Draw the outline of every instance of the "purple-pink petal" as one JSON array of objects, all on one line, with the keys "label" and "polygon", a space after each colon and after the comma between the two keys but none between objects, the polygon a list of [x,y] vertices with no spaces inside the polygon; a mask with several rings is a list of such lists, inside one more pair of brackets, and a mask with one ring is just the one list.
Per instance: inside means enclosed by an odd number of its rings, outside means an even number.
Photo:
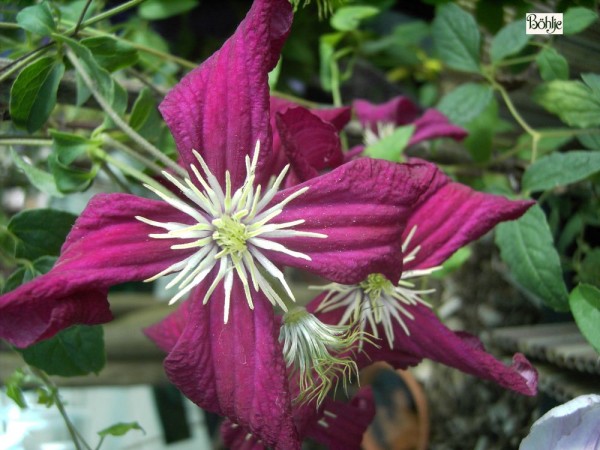
[{"label": "purple-pink petal", "polygon": [[267,80],[268,73],[275,65],[291,25],[292,11],[290,3],[286,0],[256,0],[245,18],[238,27],[234,35],[212,56],[185,77],[169,93],[159,107],[175,139],[184,166],[198,163],[192,153],[193,148],[201,154],[220,183],[224,185],[226,169],[230,171],[234,190],[241,185],[246,175],[244,157],[252,153],[258,139],[261,143],[261,154],[263,161],[269,156],[271,149],[271,134],[269,122],[269,90]]},{"label": "purple-pink petal", "polygon": [[197,287],[188,301],[172,316],[146,330],[147,335],[170,352],[165,361],[165,370],[170,380],[189,398],[204,409],[225,416],[264,442],[267,446],[284,449],[299,448],[299,440],[292,421],[291,400],[288,392],[286,371],[281,348],[278,339],[278,329],[275,325],[272,306],[261,292],[253,292],[254,310],[248,307],[241,281],[234,277],[231,299],[230,316],[227,324],[223,324],[224,293],[222,281],[204,306],[202,300],[215,273]]},{"label": "purple-pink petal", "polygon": [[290,171],[287,176],[286,186],[292,186],[318,176],[320,171],[326,168],[335,168],[343,162],[343,157],[340,140],[335,127],[330,123],[324,121],[304,108],[296,107],[287,110],[283,113],[277,113],[276,121],[278,133],[282,148],[290,165]]},{"label": "purple-pink petal", "polygon": [[469,134],[466,130],[458,126],[452,124],[444,114],[434,109],[427,109],[423,115],[413,122],[415,129],[407,145],[412,145],[427,140],[447,137],[459,141],[465,138]]},{"label": "purple-pink petal", "polygon": [[75,324],[94,324],[106,322],[112,318],[106,297],[110,286],[129,281],[137,281],[151,277],[186,256],[186,251],[175,252],[169,249],[170,242],[148,238],[148,234],[156,232],[155,228],[136,220],[134,216],[139,215],[162,221],[183,221],[186,216],[162,202],[144,199],[125,194],[103,194],[93,198],[72,229],[61,251],[61,256],[51,271],[0,297],[0,337],[19,347],[24,347],[51,336],[63,329]]},{"label": "purple-pink petal", "polygon": [[501,222],[516,219],[526,212],[535,202],[529,201],[513,201],[500,196],[478,192],[464,185],[451,181],[444,173],[438,172],[428,191],[414,207],[402,237],[403,242],[415,225],[416,231],[410,242],[407,252],[420,245],[420,249],[413,260],[406,263],[405,270],[429,268],[441,264],[457,250],[472,241],[477,239]]},{"label": "purple-pink petal", "polygon": [[[322,120],[331,123],[339,133],[342,129],[347,125],[351,118],[351,108],[347,107],[336,107],[332,108],[313,108],[309,109],[310,112],[318,117]],[[297,107],[301,105],[279,97],[271,96],[271,100],[270,104],[272,117],[277,113],[282,113],[291,108]]]},{"label": "purple-pink petal", "polygon": [[363,127],[368,127],[376,132],[378,123],[391,123],[398,126],[405,125],[412,123],[416,120],[420,113],[420,109],[416,104],[406,97],[402,96],[398,96],[382,104],[374,104],[364,100],[354,100],[353,107],[357,117]]},{"label": "purple-pink petal", "polygon": [[[512,363],[509,367],[485,351],[479,340],[470,335],[453,332],[444,325],[431,310],[424,306],[418,305],[409,309],[414,316],[414,320],[405,320],[411,335],[406,335],[400,326],[396,324],[394,331],[395,338],[393,350],[389,348],[386,343],[382,343],[380,349],[368,348],[367,353],[375,360],[394,361],[396,368],[404,368],[415,363],[409,358],[430,359],[458,369],[466,373],[485,379],[493,381],[505,388],[527,395],[535,395],[537,391],[537,371],[521,353],[514,354]],[[407,356],[407,364],[399,364],[399,358],[395,357],[396,352]]]},{"label": "purple-pink petal", "polygon": [[[306,436],[322,444],[330,450],[343,450],[360,449],[364,434],[373,420],[375,413],[375,405],[370,387],[364,387],[347,403],[326,398],[318,412],[306,426]],[[314,405],[307,405],[306,408],[314,408]]]},{"label": "purple-pink petal", "polygon": [[409,164],[396,164],[378,160],[363,158],[346,164],[326,174],[276,194],[272,204],[278,203],[297,189],[308,187],[307,191],[285,206],[282,213],[273,220],[279,223],[304,220],[303,224],[295,226],[297,230],[327,234],[328,238],[297,237],[281,238],[280,242],[293,250],[307,254],[312,260],[300,259],[283,253],[268,252],[269,258],[274,262],[311,271],[338,283],[351,284],[359,282],[371,273],[382,273],[397,282],[402,270],[401,237],[414,206],[428,190],[431,182],[439,171],[434,165],[426,162],[417,162]]}]

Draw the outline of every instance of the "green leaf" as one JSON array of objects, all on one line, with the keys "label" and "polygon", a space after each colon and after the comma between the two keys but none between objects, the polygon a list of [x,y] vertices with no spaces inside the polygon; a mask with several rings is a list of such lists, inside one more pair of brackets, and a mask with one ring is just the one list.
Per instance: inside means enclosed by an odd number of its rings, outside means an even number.
[{"label": "green leaf", "polygon": [[436,107],[449,118],[451,122],[459,125],[463,125],[467,124],[480,115],[486,108],[493,97],[493,91],[491,87],[487,85],[476,83],[464,83],[443,97]]},{"label": "green leaf", "polygon": [[[88,0],[70,0],[68,3],[56,5],[60,11],[60,18],[68,21],[75,22],[79,19],[84,8]],[[88,8],[83,19],[86,20],[92,17],[94,13],[94,8]]]},{"label": "green leaf", "polygon": [[484,162],[489,160],[492,154],[493,138],[500,119],[498,115],[498,103],[493,98],[483,112],[473,119],[466,127],[468,135],[463,142],[475,162]]},{"label": "green leaf", "polygon": [[502,28],[493,39],[491,45],[490,54],[492,62],[498,62],[510,55],[513,55],[521,51],[528,43],[532,36],[525,33],[526,27],[525,20],[519,20],[511,23]]},{"label": "green leaf", "polygon": [[32,33],[44,36],[49,36],[56,28],[56,24],[53,18],[51,10],[47,1],[39,4],[22,9],[16,16],[17,23],[24,29]]},{"label": "green leaf", "polygon": [[143,88],[140,92],[133,106],[129,121],[131,127],[147,139],[153,141],[160,136],[162,122],[157,107],[157,102],[149,88]]},{"label": "green leaf", "polygon": [[59,84],[65,69],[64,64],[54,57],[43,57],[28,66],[19,73],[11,89],[10,100],[10,114],[15,125],[25,128],[29,133],[33,133],[42,127],[48,118],[56,103],[56,97]]},{"label": "green leaf", "polygon": [[90,326],[76,325],[60,332],[52,338],[43,341],[21,350],[24,359],[27,363],[43,370],[50,375],[57,375],[67,377],[85,375],[91,373],[99,373],[105,365],[103,330],[101,326]]},{"label": "green leaf", "polygon": [[[51,134],[53,138],[53,152],[48,159],[48,165],[54,177],[57,188],[64,193],[70,193],[82,191],[88,188],[94,180],[99,168],[99,164],[90,161],[89,156],[93,150],[101,145],[101,141],[94,141],[78,135],[51,130]],[[89,169],[82,168],[82,157],[86,157],[83,160]]]},{"label": "green leaf", "polygon": [[411,125],[396,128],[391,135],[382,138],[373,144],[365,148],[364,154],[372,158],[381,159],[396,162],[401,160],[402,151],[405,149],[414,132],[415,127]]},{"label": "green leaf", "polygon": [[540,73],[541,78],[545,81],[560,80],[567,80],[569,77],[569,68],[567,60],[552,47],[546,47],[536,56],[536,60]]},{"label": "green leaf", "polygon": [[10,375],[4,382],[6,389],[6,395],[16,403],[21,409],[27,408],[27,404],[24,397],[22,389],[26,379],[26,375],[22,369],[18,369]]},{"label": "green leaf", "polygon": [[577,138],[584,147],[593,150],[600,150],[600,134],[585,134],[587,135],[582,134],[577,136]]},{"label": "green leaf", "polygon": [[454,4],[450,3],[439,7],[435,18],[432,25],[432,32],[434,43],[440,57],[447,66],[454,69],[469,72],[480,73],[480,35],[477,24],[472,16]]},{"label": "green leaf", "polygon": [[579,81],[571,81],[555,80],[540,85],[534,92],[534,100],[549,111],[558,115],[563,121],[569,125],[583,128],[596,126],[600,125],[600,96],[596,95],[590,87]]},{"label": "green leaf", "polygon": [[530,192],[542,191],[551,189],[580,181],[588,177],[596,172],[600,171],[600,152],[587,151],[583,150],[578,150],[565,153],[554,153],[539,159],[527,169],[523,177],[523,189]]},{"label": "green leaf", "polygon": [[135,48],[128,44],[107,36],[101,37],[92,37],[81,40],[81,43],[90,50],[98,64],[109,72],[113,72],[133,65],[138,61],[138,53]]},{"label": "green leaf", "polygon": [[375,16],[380,12],[378,8],[371,6],[346,6],[337,9],[329,21],[333,29],[340,31],[352,31],[358,28],[362,20]]},{"label": "green leaf", "polygon": [[600,353],[600,289],[588,284],[579,284],[571,293],[569,299],[571,310],[579,329],[591,345]]},{"label": "green leaf", "polygon": [[142,18],[149,20],[158,20],[168,18],[189,11],[198,5],[198,0],[146,0],[139,8],[139,13]]},{"label": "green leaf", "polygon": [[512,275],[520,285],[548,306],[558,311],[568,311],[568,295],[558,254],[555,248],[550,230],[545,215],[537,203],[523,216],[519,220],[501,223],[496,229],[496,242],[500,249],[502,258],[511,270]]},{"label": "green leaf", "polygon": [[[123,88],[114,81],[109,72],[98,64],[89,48],[74,40],[62,35],[55,37],[65,43],[75,54],[86,72],[94,82],[96,88],[102,97],[106,99],[117,113],[122,114],[126,105],[123,104],[122,92]],[[77,101],[80,106],[89,96],[89,92],[86,87],[83,94],[79,86],[84,84],[78,79],[78,86]]]},{"label": "green leaf", "polygon": [[2,289],[2,294],[12,291],[21,285],[30,281],[39,276],[49,272],[55,264],[57,257],[53,256],[42,256],[34,261],[30,264],[22,266],[11,274],[7,279]]},{"label": "green leaf", "polygon": [[581,77],[583,81],[592,91],[597,99],[600,99],[600,75],[593,73],[582,73]]},{"label": "green leaf", "polygon": [[586,254],[586,255],[581,264],[580,269],[578,274],[580,282],[595,285],[596,287],[600,287],[600,248],[595,248]]},{"label": "green leaf", "polygon": [[565,35],[577,34],[585,29],[595,22],[598,18],[597,13],[592,10],[582,7],[572,7],[567,9],[563,17],[564,26],[563,33]]},{"label": "green leaf", "polygon": [[111,436],[122,436],[132,430],[139,430],[144,432],[143,428],[136,422],[132,422],[130,423],[118,423],[104,429],[98,432],[98,435],[102,437]]},{"label": "green leaf", "polygon": [[21,212],[12,217],[8,224],[7,229],[17,238],[16,253],[16,257],[20,258],[24,258],[32,261],[42,256],[58,256],[62,245],[68,233],[75,222],[76,216],[66,212],[50,209],[29,209]]},{"label": "green leaf", "polygon": [[39,190],[55,197],[62,197],[63,195],[57,188],[54,178],[51,174],[32,165],[23,160],[15,150],[11,146],[10,150],[12,159],[17,167],[22,170],[30,182],[34,186]]}]

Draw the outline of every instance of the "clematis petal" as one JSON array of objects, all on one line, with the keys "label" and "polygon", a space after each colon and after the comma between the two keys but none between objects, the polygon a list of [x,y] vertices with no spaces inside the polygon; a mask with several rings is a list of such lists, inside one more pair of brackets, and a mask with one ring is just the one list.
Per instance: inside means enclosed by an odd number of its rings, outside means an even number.
[{"label": "clematis petal", "polygon": [[415,205],[402,238],[403,243],[415,226],[416,230],[410,241],[410,245],[406,250],[406,254],[417,246],[421,246],[414,260],[406,262],[405,270],[434,267],[440,264],[461,247],[478,238],[487,232],[500,222],[516,219],[535,203],[531,201],[513,201],[500,196],[477,192],[462,184],[453,182],[441,172],[437,172],[428,192]]},{"label": "clematis petal", "polygon": [[343,162],[343,157],[340,140],[336,129],[333,125],[322,120],[304,108],[298,107],[277,114],[277,127],[284,151],[291,166],[291,170],[286,181],[286,186],[291,186],[315,177],[325,168],[335,168]]},{"label": "clematis petal", "polygon": [[427,109],[423,115],[413,122],[415,130],[409,141],[408,145],[413,145],[422,141],[444,137],[448,137],[458,141],[463,139],[469,134],[466,130],[449,122],[448,118],[440,112],[434,109]]},{"label": "clematis petal", "polygon": [[378,349],[369,344],[365,345],[365,352],[373,361],[384,360],[391,363],[397,368],[405,368],[427,358],[444,364],[480,378],[493,381],[505,388],[530,396],[535,395],[537,391],[537,371],[522,354],[518,353],[513,356],[513,365],[507,366],[485,351],[479,340],[472,336],[464,333],[456,333],[447,328],[435,315],[431,310],[419,304],[411,309],[415,320],[405,321],[411,335],[406,334],[398,324],[394,322],[395,341],[393,350],[384,344]]},{"label": "clematis petal", "polygon": [[402,256],[399,250],[401,237],[414,205],[419,202],[422,195],[428,193],[428,187],[439,171],[434,165],[426,162],[417,162],[409,164],[395,164],[384,161],[364,158],[350,162],[326,174],[289,189],[282,191],[272,200],[277,203],[298,189],[309,187],[307,191],[286,205],[281,214],[276,218],[277,222],[291,222],[297,220],[305,220],[303,224],[296,226],[296,230],[327,234],[327,238],[321,239],[298,237],[281,238],[280,242],[291,249],[309,255],[310,260],[295,258],[283,253],[269,252],[269,258],[277,263],[306,269],[339,283],[352,284],[360,282],[371,273],[383,273],[391,280],[397,281],[402,271]]},{"label": "clematis petal", "polygon": [[241,450],[264,450],[267,448],[261,440],[246,429],[226,418],[222,423],[220,429],[224,444],[226,448]]},{"label": "clematis petal", "polygon": [[95,324],[108,321],[112,318],[106,296],[110,286],[128,281],[142,280],[150,277],[186,256],[184,252],[169,251],[169,243],[164,240],[149,239],[147,234],[154,233],[154,228],[135,219],[135,215],[149,216],[165,222],[183,220],[185,216],[164,203],[123,194],[105,194],[94,197],[74,225],[61,251],[61,255],[54,267],[50,272],[0,297],[0,337],[19,347],[24,347],[43,339],[51,337],[59,331],[74,324]]},{"label": "clematis petal", "polygon": [[264,160],[269,156],[271,145],[271,135],[269,123],[269,90],[267,80],[268,73],[275,65],[291,25],[292,11],[290,3],[285,0],[256,0],[232,37],[212,56],[185,77],[169,93],[159,107],[175,139],[182,160],[185,166],[198,163],[192,153],[193,148],[200,153],[221,184],[225,186],[225,171],[230,170],[233,190],[242,184],[246,174],[244,157],[252,152],[258,139],[261,141],[261,156]]},{"label": "clematis petal", "polygon": [[420,113],[418,106],[408,98],[403,96],[399,96],[381,104],[374,104],[364,100],[355,100],[352,104],[357,117],[363,127],[369,127],[375,132],[378,123],[392,123],[399,126],[409,124],[415,121]]},{"label": "clematis petal", "polygon": [[[318,117],[322,120],[331,123],[339,133],[342,129],[347,125],[351,118],[351,107],[337,107],[335,108],[313,108],[309,109],[310,112]],[[270,104],[272,121],[271,122],[272,127],[274,128],[274,116],[278,113],[282,113],[291,108],[299,107],[300,105],[291,101],[279,97],[271,96]]]},{"label": "clematis petal", "polygon": [[[292,421],[291,400],[287,388],[286,372],[271,305],[261,292],[253,292],[254,311],[248,308],[242,284],[237,277],[233,278],[229,323],[223,324],[224,291],[222,281],[206,303],[202,304],[203,296],[214,277],[214,273],[193,292],[190,299],[181,306],[175,315],[146,330],[147,335],[165,349],[172,348],[165,361],[165,370],[171,381],[189,398],[204,409],[226,416],[270,447],[281,448],[299,448],[299,440]],[[172,345],[176,335],[180,338]]]},{"label": "clematis petal", "polygon": [[[371,388],[366,387],[359,390],[349,403],[345,403],[328,398],[324,402],[318,413],[308,425],[306,431],[307,436],[322,444],[327,448],[333,450],[341,450],[360,449],[364,433],[373,420],[375,413],[375,405]],[[314,405],[309,405],[304,408],[310,408],[314,409]]]}]

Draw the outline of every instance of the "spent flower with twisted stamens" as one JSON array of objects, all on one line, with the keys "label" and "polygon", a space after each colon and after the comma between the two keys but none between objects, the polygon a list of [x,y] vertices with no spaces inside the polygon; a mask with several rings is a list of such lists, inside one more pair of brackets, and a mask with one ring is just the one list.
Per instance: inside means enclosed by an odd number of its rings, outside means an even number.
[{"label": "spent flower with twisted stamens", "polygon": [[[411,334],[404,319],[414,320],[414,315],[410,312],[409,307],[419,304],[430,306],[421,296],[435,292],[435,289],[420,290],[408,279],[429,275],[442,267],[438,266],[433,268],[406,271],[402,273],[401,279],[396,286],[382,274],[378,273],[370,274],[365,280],[355,285],[345,285],[334,283],[319,287],[311,286],[312,289],[327,291],[327,295],[318,307],[317,312],[326,312],[341,308],[346,308],[339,322],[340,325],[356,321],[364,331],[369,324],[373,337],[379,338],[378,326],[382,324],[390,349],[394,346],[394,322],[398,323],[407,336]],[[405,255],[403,260],[405,264],[415,259],[420,247],[416,246],[407,253],[412,238],[418,228],[414,225],[401,247]]]},{"label": "spent flower with twisted stamens", "polygon": [[190,178],[179,179],[168,173],[163,173],[195,206],[188,204],[174,194],[169,194],[145,185],[170,205],[193,219],[197,223],[160,222],[136,215],[138,220],[155,227],[165,229],[165,233],[150,234],[149,237],[157,239],[183,239],[185,243],[172,245],[171,249],[176,251],[192,249],[196,251],[145,281],[153,281],[167,274],[177,273],[176,277],[168,283],[167,289],[178,285],[178,290],[169,303],[176,302],[204,280],[218,263],[218,272],[203,298],[203,304],[207,303],[211,295],[220,282],[224,280],[225,294],[224,323],[228,323],[232,286],[235,273],[242,282],[249,309],[254,307],[249,285],[256,291],[261,290],[273,305],[278,305],[287,312],[285,303],[261,273],[261,269],[279,281],[292,301],[294,297],[282,273],[263,253],[263,249],[284,253],[296,258],[311,260],[310,256],[294,251],[270,239],[293,237],[326,238],[326,234],[293,230],[295,226],[305,223],[302,219],[283,223],[271,223],[283,210],[284,206],[307,191],[308,186],[298,190],[274,205],[269,205],[289,169],[287,165],[261,196],[261,185],[255,186],[256,169],[260,151],[260,142],[257,141],[252,160],[246,155],[246,180],[232,195],[230,175],[227,170],[225,192],[199,153],[194,153],[203,172],[204,177],[195,165],[190,166],[196,181],[205,190],[201,192]]},{"label": "spent flower with twisted stamens", "polygon": [[345,390],[354,374],[358,379],[358,368],[352,357],[353,348],[363,339],[368,339],[364,332],[357,328],[354,324],[342,325],[329,325],[322,322],[303,307],[296,307],[284,314],[280,331],[279,341],[283,344],[283,353],[287,367],[291,368],[290,376],[298,376],[299,395],[296,401],[301,402],[309,402],[316,399],[317,407],[321,404],[330,389],[341,380]]}]

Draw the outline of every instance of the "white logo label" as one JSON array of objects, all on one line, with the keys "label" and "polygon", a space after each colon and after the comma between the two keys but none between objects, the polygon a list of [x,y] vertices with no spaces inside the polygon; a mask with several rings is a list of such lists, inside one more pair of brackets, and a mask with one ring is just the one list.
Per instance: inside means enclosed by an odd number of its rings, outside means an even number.
[{"label": "white logo label", "polygon": [[545,34],[563,34],[563,13],[526,13],[526,34],[542,35]]}]

